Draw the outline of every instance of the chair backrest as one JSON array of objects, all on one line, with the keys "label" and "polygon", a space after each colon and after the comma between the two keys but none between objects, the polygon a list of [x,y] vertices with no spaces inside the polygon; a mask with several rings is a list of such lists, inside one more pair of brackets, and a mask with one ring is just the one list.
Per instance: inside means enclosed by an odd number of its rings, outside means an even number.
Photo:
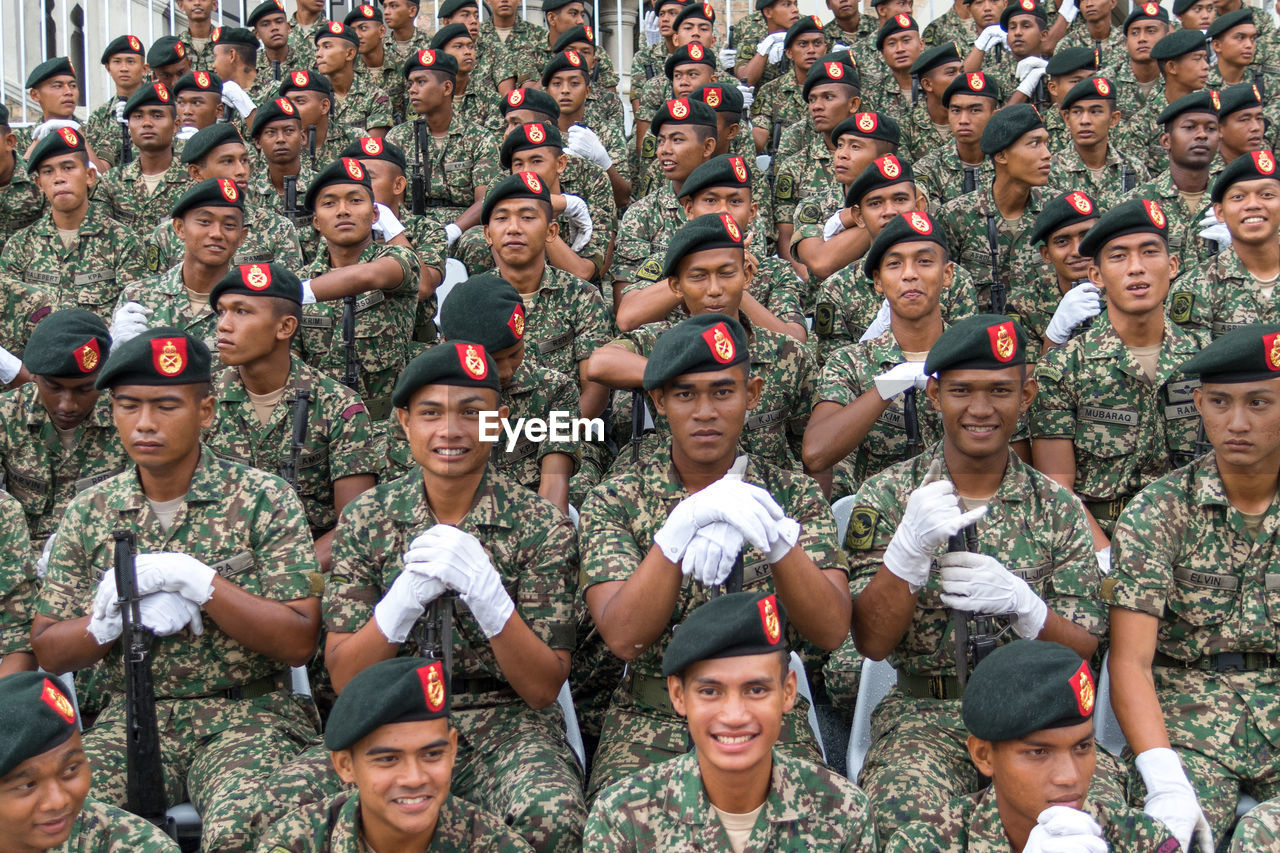
[{"label": "chair backrest", "polygon": [[790,655],[790,662],[789,669],[797,674],[798,694],[808,702],[807,719],[825,763],[826,759],[826,751],[821,732],[810,686],[802,660],[797,652],[792,651]]},{"label": "chair backrest", "polygon": [[832,511],[836,521],[839,542],[843,545],[850,520],[852,510],[855,504],[855,496],[851,495],[838,499],[832,506]]},{"label": "chair backrest", "polygon": [[1094,717],[1096,741],[1117,757],[1121,755],[1126,745],[1126,739],[1115,715],[1110,699],[1109,652],[1104,658],[1099,684]]},{"label": "chair backrest", "polygon": [[847,752],[846,776],[856,782],[871,743],[871,716],[875,708],[897,683],[897,672],[888,662],[864,659]]},{"label": "chair backrest", "polygon": [[568,681],[566,680],[562,685],[557,698],[564,717],[566,739],[574,753],[581,767],[585,770],[585,749]]}]

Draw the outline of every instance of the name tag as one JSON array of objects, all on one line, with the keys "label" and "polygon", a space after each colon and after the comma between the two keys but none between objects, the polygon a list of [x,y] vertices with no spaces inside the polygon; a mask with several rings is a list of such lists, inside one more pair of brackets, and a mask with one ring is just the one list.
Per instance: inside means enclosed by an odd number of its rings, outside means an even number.
[{"label": "name tag", "polygon": [[304,314],[301,319],[300,326],[305,329],[332,329],[334,324],[333,317],[325,315]]},{"label": "name tag", "polygon": [[447,173],[465,171],[469,169],[469,164],[465,161],[450,161],[444,163],[444,171]]},{"label": "name tag", "polygon": [[270,252],[260,252],[255,254],[237,254],[235,257],[235,262],[242,265],[246,264],[265,263],[271,263],[274,259],[274,254]]},{"label": "name tag", "polygon": [[748,565],[744,565],[743,572],[743,585],[744,589],[762,580],[770,575],[770,564],[765,560],[760,560]]},{"label": "name tag", "polygon": [[752,430],[771,427],[783,422],[785,418],[784,410],[778,409],[754,414],[747,418],[744,426],[744,430]]},{"label": "name tag", "polygon": [[46,273],[29,270],[23,273],[23,280],[27,283],[53,285],[60,285],[62,280],[60,275],[56,273]]},{"label": "name tag", "polygon": [[250,551],[243,551],[227,559],[210,565],[219,574],[225,576],[232,576],[246,570],[254,565],[254,554]]},{"label": "name tag", "polygon": [[1165,407],[1164,414],[1166,420],[1174,420],[1198,416],[1198,413],[1193,403],[1189,402],[1170,405]]},{"label": "name tag", "polygon": [[1195,586],[1212,589],[1235,590],[1239,588],[1239,579],[1235,576],[1196,571],[1186,567],[1175,567],[1173,573],[1176,579]]},{"label": "name tag", "polygon": [[557,351],[567,346],[572,342],[573,336],[572,331],[568,331],[555,337],[537,344],[537,350],[539,354],[546,355]]},{"label": "name tag", "polygon": [[299,215],[287,216],[286,218],[290,219],[298,229],[303,229],[311,227],[313,220],[313,214],[297,214]]},{"label": "name tag", "polygon": [[905,416],[902,411],[886,410],[877,418],[876,423],[884,425],[899,430],[905,430]]},{"label": "name tag", "polygon": [[1199,378],[1166,383],[1166,398],[1168,402],[1172,404],[1192,401],[1194,390],[1201,385]]},{"label": "name tag", "polygon": [[1214,337],[1219,336],[1243,327],[1250,324],[1242,323],[1236,323],[1214,322],[1211,326]]},{"label": "name tag", "polygon": [[1129,426],[1135,426],[1138,420],[1136,410],[1130,409],[1114,409],[1092,406],[1083,406],[1080,411],[1079,418],[1084,421],[1107,424],[1115,424]]},{"label": "name tag", "polygon": [[31,477],[12,471],[7,474],[8,483],[19,486],[29,491],[42,494],[48,492],[48,483],[37,478]]},{"label": "name tag", "polygon": [[297,465],[298,469],[310,468],[328,460],[328,451],[327,447],[322,447],[310,452],[299,454]]},{"label": "name tag", "polygon": [[1264,577],[1265,588],[1269,591],[1273,590],[1280,589],[1280,574],[1274,573],[1266,573]]},{"label": "name tag", "polygon": [[526,440],[517,444],[510,453],[505,454],[507,460],[512,462],[521,461],[535,453],[538,447],[538,443]]},{"label": "name tag", "polygon": [[78,274],[73,277],[73,284],[79,286],[107,281],[116,281],[116,274],[114,270],[102,270],[102,271]]},{"label": "name tag", "polygon": [[386,296],[381,290],[375,290],[364,294],[355,301],[354,309],[356,313],[361,312],[384,301]]},{"label": "name tag", "polygon": [[122,472],[125,469],[121,468],[113,471],[107,472],[78,479],[74,482],[74,488],[77,493],[81,492],[88,488],[106,480]]},{"label": "name tag", "polygon": [[1011,572],[1029,583],[1034,583],[1052,574],[1053,566],[1050,562],[1041,565],[1028,568],[1009,567]]}]

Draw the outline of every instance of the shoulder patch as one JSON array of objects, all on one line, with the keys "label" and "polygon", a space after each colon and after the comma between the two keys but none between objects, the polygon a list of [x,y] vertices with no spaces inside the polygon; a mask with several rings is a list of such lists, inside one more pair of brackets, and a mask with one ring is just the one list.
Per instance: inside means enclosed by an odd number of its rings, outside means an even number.
[{"label": "shoulder patch", "polygon": [[792,200],[794,193],[794,178],[789,174],[782,174],[777,176],[775,191],[776,198],[780,200]]},{"label": "shoulder patch", "polygon": [[362,411],[366,411],[366,406],[362,403],[354,403],[342,412],[341,417],[344,421],[349,420],[356,414]]},{"label": "shoulder patch", "polygon": [[874,542],[875,529],[880,517],[879,512],[863,504],[852,509],[844,543],[846,550],[869,550]]},{"label": "shoulder patch", "polygon": [[662,268],[661,262],[655,257],[649,257],[640,267],[637,272],[637,279],[652,282],[656,282],[661,278]]},{"label": "shoulder patch", "polygon": [[1119,578],[1109,577],[1103,579],[1100,586],[1100,597],[1103,601],[1111,604],[1115,604],[1115,588],[1118,583]]},{"label": "shoulder patch", "polygon": [[643,159],[652,159],[656,157],[656,138],[648,134],[643,140],[642,145],[641,155]]},{"label": "shoulder patch", "polygon": [[1194,295],[1188,291],[1177,291],[1171,295],[1169,312],[1170,320],[1175,323],[1184,324],[1189,321],[1194,302]]},{"label": "shoulder patch", "polygon": [[809,203],[801,204],[796,213],[796,222],[807,225],[819,223],[821,212],[815,204]]},{"label": "shoulder patch", "polygon": [[148,273],[159,273],[159,248],[153,243],[148,243],[146,249],[145,265]]},{"label": "shoulder patch", "polygon": [[825,337],[832,335],[834,327],[834,307],[833,303],[827,302],[822,302],[815,305],[814,324],[813,329],[816,334]]}]

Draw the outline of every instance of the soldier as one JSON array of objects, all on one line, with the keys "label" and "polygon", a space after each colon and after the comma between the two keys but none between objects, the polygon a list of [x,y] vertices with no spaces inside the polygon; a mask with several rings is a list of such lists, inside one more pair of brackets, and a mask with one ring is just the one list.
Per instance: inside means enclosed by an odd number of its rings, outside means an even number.
[{"label": "soldier", "polygon": [[495,113],[495,99],[493,93],[482,86],[470,86],[476,62],[476,52],[474,38],[466,25],[459,23],[442,26],[432,38],[429,44],[431,49],[452,55],[458,64],[453,96],[453,107],[456,120],[462,123],[471,125],[478,133],[494,132],[498,123]]},{"label": "soldier", "polygon": [[143,83],[147,70],[143,45],[136,36],[122,35],[110,42],[102,54],[101,63],[111,77],[115,88],[115,98],[108,99],[91,113],[83,128],[87,140],[96,153],[98,162],[106,164],[108,168],[118,165],[125,154],[131,158],[137,155],[127,132],[127,123],[123,119],[123,106],[128,99]]},{"label": "soldier", "polygon": [[938,149],[913,165],[919,185],[929,198],[931,208],[936,213],[947,201],[972,192],[994,180],[995,175],[993,162],[982,154],[981,141],[986,127],[1002,100],[998,84],[981,72],[959,73],[944,90],[941,101],[948,114],[948,122],[954,145]]},{"label": "soldier", "polygon": [[174,85],[170,93],[174,100],[176,128],[175,140],[183,143],[199,130],[223,121],[224,114],[222,93],[223,81],[217,74],[206,71],[193,71],[182,76]]},{"label": "soldier", "polygon": [[[855,0],[827,0],[826,5],[834,16],[824,27],[824,32],[834,51],[840,45],[856,54],[857,65],[867,69],[869,74],[873,74],[876,65],[873,45],[875,36],[881,24],[877,9],[873,6],[873,13],[864,15],[860,12],[860,4]],[[903,4],[891,3],[892,14],[902,13],[909,14],[913,11],[910,5],[900,8]]]},{"label": "soldier", "polygon": [[1125,54],[1125,32],[1113,25],[1112,14],[1116,7],[1116,0],[1081,0],[1077,5],[1080,21],[1072,21],[1069,30],[1063,38],[1055,43],[1055,49],[1079,46],[1096,51],[1099,66],[1104,67],[1123,60]]},{"label": "soldier", "polygon": [[[159,327],[116,347],[95,381],[98,389],[111,389],[113,418],[134,466],[74,498],[58,530],[31,634],[39,664],[53,673],[81,669],[104,659],[115,690],[122,690],[118,640],[122,629],[112,564],[112,531],[125,529],[135,536],[143,626],[160,637],[150,653],[167,802],[178,802],[186,792],[203,817],[202,846],[206,849],[244,849],[246,828],[234,818],[237,793],[289,757],[316,732],[302,704],[289,695],[287,666],[303,664],[314,650],[319,625],[318,572],[301,505],[280,478],[221,460],[200,446],[199,431],[212,423],[215,402],[210,393],[210,355],[202,342],[170,327]],[[92,790],[104,802],[122,802],[126,794],[126,701],[113,701],[85,737],[85,753],[98,774]]]},{"label": "soldier", "polygon": [[586,108],[591,124],[602,126],[609,123],[623,123],[623,112],[620,98],[616,92],[618,77],[604,61],[607,55],[602,46],[597,46],[594,27],[585,23],[566,30],[553,44],[553,55],[574,49],[583,58],[592,89]]},{"label": "soldier", "polygon": [[1172,10],[1173,14],[1178,17],[1180,27],[1188,29],[1197,29],[1205,33],[1217,14],[1217,0],[1175,0]]},{"label": "soldier", "polygon": [[655,43],[642,45],[634,52],[630,76],[631,84],[631,104],[633,116],[638,112],[639,94],[642,85],[656,78],[661,72],[667,58],[675,47],[673,39],[674,33],[674,20],[684,4],[681,0],[654,0],[651,10],[655,16],[660,39]]},{"label": "soldier", "polygon": [[[486,14],[486,20],[480,24],[480,35],[482,39],[496,39],[503,44],[512,60],[518,62],[525,51],[539,45],[546,44],[547,32],[544,27],[520,17],[521,5],[519,0],[495,0],[487,5],[491,14]],[[524,82],[518,78],[516,85],[521,86]]]},{"label": "soldier", "polygon": [[823,767],[802,761],[775,747],[785,719],[796,703],[797,676],[787,668],[786,619],[773,593],[742,592],[721,596],[691,611],[668,645],[661,664],[673,710],[685,719],[696,751],[642,770],[604,790],[592,809],[585,834],[584,850],[599,853],[629,853],[703,843],[722,849],[800,849],[848,851],[873,849],[875,834],[865,797],[851,782]]},{"label": "soldier", "polygon": [[172,87],[180,77],[192,70],[190,58],[184,45],[176,36],[161,36],[154,41],[147,53],[146,60],[151,73],[151,82],[160,83],[167,87]]},{"label": "soldier", "polygon": [[391,63],[398,73],[408,59],[419,51],[428,47],[429,34],[416,26],[415,21],[419,13],[420,5],[416,0],[386,0],[382,3],[383,9],[384,23],[388,32],[384,41],[384,49],[388,55]]},{"label": "soldier", "polygon": [[215,375],[213,393],[217,402],[213,425],[204,435],[210,449],[222,458],[281,475],[301,498],[321,572],[328,573],[334,528],[342,509],[361,493],[374,487],[381,465],[369,417],[358,396],[335,380],[310,368],[289,351],[299,327],[302,288],[296,275],[275,263],[234,266],[211,290],[208,303],[217,316],[217,349],[221,363],[229,368]]},{"label": "soldier", "polygon": [[0,717],[6,732],[5,748],[0,756],[0,815],[0,827],[12,848],[33,851],[90,850],[130,850],[139,853],[178,853],[179,848],[162,830],[144,819],[88,796],[93,769],[85,755],[76,708],[59,681],[43,673],[25,672],[0,679]]},{"label": "soldier", "polygon": [[34,325],[52,308],[74,305],[89,310],[107,322],[121,288],[144,273],[137,241],[130,230],[90,202],[89,194],[99,181],[91,170],[83,134],[68,127],[48,135],[33,147],[28,165],[49,205],[42,217],[10,237],[0,257],[0,273],[4,274],[8,335],[17,350],[21,350]]},{"label": "soldier", "polygon": [[278,97],[288,98],[296,109],[300,119],[306,142],[305,150],[309,165],[313,172],[318,172],[338,157],[340,151],[357,138],[358,134],[336,120],[335,98],[332,86],[327,77],[316,71],[291,71],[279,86]]},{"label": "soldier", "polygon": [[285,11],[283,0],[266,0],[254,7],[246,19],[245,25],[252,30],[263,47],[258,53],[255,65],[259,78],[267,81],[266,85],[278,84],[284,75],[295,68],[301,70],[302,63],[294,60],[290,37],[291,30]]},{"label": "soldier", "polygon": [[[537,69],[544,68],[553,55],[561,50],[556,44],[563,35],[576,27],[589,23],[585,3],[581,0],[544,0],[542,4],[546,28],[542,33],[545,37],[539,42],[525,45],[523,52],[509,48],[517,73],[517,85],[523,85],[526,80],[536,77]],[[600,68],[595,75],[595,81],[602,89],[616,90],[619,79],[607,54],[603,54],[598,57]]]},{"label": "soldier", "polygon": [[1163,89],[1152,94],[1139,112],[1126,118],[1127,127],[1120,144],[1144,158],[1144,162],[1154,175],[1168,169],[1167,150],[1161,150],[1161,129],[1165,124],[1169,109],[1177,102],[1203,89],[1208,76],[1207,47],[1200,33],[1194,30],[1177,30],[1161,38],[1152,49],[1151,56],[1156,62],[1163,79]]},{"label": "soldier", "polygon": [[1207,32],[1210,47],[1216,60],[1206,83],[1210,88],[1219,89],[1244,82],[1252,82],[1264,90],[1276,88],[1276,68],[1258,61],[1264,47],[1259,42],[1259,32],[1256,26],[1252,8],[1238,8],[1216,17]]},{"label": "soldier", "polygon": [[260,45],[257,37],[251,29],[237,27],[220,27],[215,31],[212,63],[214,72],[223,80],[222,91],[229,121],[234,121],[239,131],[246,136],[258,104],[267,101],[274,93],[278,83],[268,71],[259,71],[257,57]]},{"label": "soldier", "polygon": [[27,170],[25,157],[16,150],[17,136],[10,126],[10,114],[7,107],[0,103],[0,240],[7,240],[18,230],[36,221],[40,216],[44,202],[44,198],[32,175]]},{"label": "soldier", "polygon": [[296,0],[295,13],[289,19],[289,45],[295,68],[310,69],[315,66],[315,36],[329,23],[325,17],[326,0]]},{"label": "soldier", "polygon": [[426,662],[413,658],[395,658],[378,662],[355,676],[330,715],[324,742],[335,770],[343,782],[355,788],[292,812],[273,823],[259,847],[287,853],[330,853],[357,844],[373,849],[451,849],[522,853],[531,849],[524,840],[495,817],[451,793],[452,776],[459,749],[459,731],[451,726],[448,678],[440,662]]},{"label": "soldier", "polygon": [[[926,46],[941,46],[950,40],[960,44],[967,43],[972,33],[972,15],[968,4],[962,0],[957,0],[946,11],[935,17],[924,29],[923,36]],[[829,9],[833,6],[834,2],[828,2]]]},{"label": "soldier", "polygon": [[1036,219],[1030,239],[1033,245],[1038,245],[1043,268],[1047,269],[1029,288],[1021,289],[1010,297],[1010,313],[1017,318],[1033,342],[1043,340],[1043,350],[1062,345],[1087,329],[1092,318],[1102,311],[1099,291],[1090,278],[1091,259],[1080,252],[1080,243],[1085,234],[1096,222],[1100,212],[1094,199],[1084,191],[1076,190],[1053,198],[1046,203]]},{"label": "soldier", "polygon": [[946,807],[896,831],[885,849],[891,853],[988,851],[1111,850],[1121,853],[1148,851],[1167,853],[1180,849],[1175,836],[1161,823],[1136,810],[1115,807],[1088,796],[1097,761],[1093,745],[1097,687],[1090,665],[1071,649],[1053,642],[1018,640],[996,650],[975,669],[961,705],[964,724],[969,734],[966,745],[973,763],[993,783],[978,793],[953,799]]},{"label": "soldier", "polygon": [[946,203],[939,215],[954,257],[973,274],[980,310],[1005,311],[1011,293],[1034,282],[1039,274],[1039,260],[1028,237],[1047,195],[1043,189],[1049,180],[1051,154],[1047,145],[1048,135],[1037,111],[1030,104],[1014,104],[994,113],[981,133],[981,152],[992,160],[994,176],[990,189],[982,188]]},{"label": "soldier", "polygon": [[[1059,641],[1083,657],[1092,657],[1106,631],[1106,613],[1094,597],[1101,578],[1080,504],[1069,492],[1021,461],[1008,445],[1021,415],[1028,410],[1037,389],[1026,373],[1027,347],[1021,327],[1005,315],[977,315],[952,324],[933,345],[924,366],[930,403],[940,413],[945,437],[920,455],[871,477],[859,489],[845,545],[850,552],[854,639],[859,651],[873,659],[889,659],[898,671],[897,686],[872,714],[874,737],[858,781],[872,802],[878,834],[886,841],[898,827],[941,809],[951,797],[979,790],[985,783],[966,750],[959,700],[965,689],[961,675],[996,645],[1018,637]],[[1115,781],[1120,769],[1104,750],[1098,757],[1108,762],[1108,789],[1095,791],[1104,802],[1124,803]],[[973,549],[934,557],[935,552],[971,524]]]},{"label": "soldier", "polygon": [[1099,75],[1111,80],[1116,88],[1117,109],[1121,112],[1122,121],[1127,121],[1139,111],[1156,90],[1161,80],[1157,62],[1150,56],[1154,45],[1171,31],[1169,11],[1155,2],[1135,3],[1123,24],[1127,59],[1118,60]]},{"label": "soldier", "polygon": [[924,44],[920,37],[919,26],[910,14],[891,17],[878,31],[875,42],[880,53],[882,67],[887,70],[874,90],[867,88],[867,103],[879,112],[889,114],[900,122],[905,120],[912,106],[913,78],[910,69],[924,51]]},{"label": "soldier", "polygon": [[1110,208],[1150,177],[1139,158],[1121,150],[1111,142],[1111,134],[1122,118],[1116,107],[1116,86],[1104,77],[1093,77],[1080,81],[1064,95],[1059,108],[1071,137],[1071,145],[1053,154],[1050,163],[1052,184],[1063,190],[1075,188],[1085,191],[1106,208]]},{"label": "soldier", "polygon": [[790,73],[780,74],[772,80],[759,86],[753,97],[751,108],[752,132],[756,152],[773,156],[777,149],[783,128],[807,117],[807,104],[801,95],[802,86],[809,70],[819,57],[828,52],[827,39],[816,16],[802,16],[788,29],[782,42],[784,54],[790,65]]},{"label": "soldier", "polygon": [[[27,77],[26,86],[28,99],[38,105],[41,119],[34,127],[24,128],[17,132],[17,148],[24,156],[28,156],[35,143],[42,139],[49,133],[64,127],[69,127],[79,132],[81,128],[75,114],[80,95],[77,75],[68,57],[54,57],[36,66]],[[89,148],[90,159],[97,162],[96,154]]]},{"label": "soldier", "polygon": [[[357,73],[360,38],[355,30],[336,21],[327,23],[315,36],[316,69],[330,84],[333,103],[328,120],[323,124],[341,126],[358,136],[382,136],[393,126],[391,101],[386,92],[372,85],[369,75]],[[305,111],[305,103],[299,102],[295,93],[295,104]],[[290,90],[282,87],[281,95],[288,95]],[[318,139],[318,149],[323,147],[324,139]],[[316,134],[320,135],[319,121]]]},{"label": "soldier", "polygon": [[465,25],[474,43],[476,54],[472,76],[481,90],[490,101],[494,92],[503,97],[514,88],[518,75],[513,58],[500,39],[492,35],[486,38],[481,29],[479,3],[475,0],[447,0],[438,7],[441,27],[457,23]]},{"label": "soldier", "polygon": [[785,74],[785,51],[783,46],[787,32],[799,19],[798,4],[793,0],[755,0],[755,15],[750,15],[738,22],[735,34],[738,44],[754,45],[754,49],[745,60],[739,60],[733,70],[733,75],[748,86],[755,87]]},{"label": "soldier", "polygon": [[191,64],[190,70],[199,71],[212,71],[214,34],[212,23],[214,0],[177,0],[178,9],[186,16],[188,26],[177,33],[178,40],[184,46],[186,55]]},{"label": "soldier", "polygon": [[1223,164],[1227,164],[1248,153],[1266,148],[1273,148],[1268,137],[1274,135],[1267,113],[1275,108],[1263,103],[1262,90],[1255,83],[1245,82],[1224,89],[1219,94],[1219,155]]},{"label": "soldier", "polygon": [[502,116],[505,127],[503,138],[505,134],[520,127],[524,124],[546,122],[557,124],[560,114],[558,101],[541,89],[525,87],[520,87],[509,92],[500,101],[499,110]]},{"label": "soldier", "polygon": [[165,84],[157,82],[140,87],[125,105],[125,117],[129,124],[131,138],[138,151],[138,158],[130,163],[115,167],[104,176],[95,194],[95,202],[101,202],[112,218],[145,234],[155,227],[190,186],[188,177],[174,150],[174,136],[176,129],[176,111],[171,91]]},{"label": "soldier", "polygon": [[616,209],[624,208],[632,193],[631,146],[622,129],[620,122],[606,121],[602,123],[594,120],[587,114],[593,93],[591,76],[577,51],[571,49],[556,54],[543,70],[541,81],[544,90],[556,100],[559,109],[558,118],[554,121],[567,141],[566,150],[573,158],[588,162],[604,171],[610,185]]},{"label": "soldier", "polygon": [[372,87],[385,93],[390,100],[391,125],[399,124],[403,120],[406,110],[404,79],[401,72],[404,63],[395,64],[387,49],[386,43],[387,31],[382,12],[372,5],[366,3],[355,6],[343,21],[344,26],[358,35],[358,59],[355,66],[356,75],[363,76]]},{"label": "soldier", "polygon": [[[315,174],[301,154],[305,140],[299,111],[289,98],[280,97],[267,102],[256,112],[251,129],[251,138],[266,167],[255,170],[250,180],[248,195],[256,204],[282,214],[296,225],[305,255],[313,254],[314,243],[310,214],[303,213],[301,201]],[[291,183],[293,199],[288,198]]]},{"label": "soldier", "polygon": [[[1091,49],[1080,47],[1069,47],[1057,51],[1046,67],[1048,102],[1042,116],[1050,136],[1050,148],[1056,152],[1070,146],[1071,139],[1066,127],[1061,110],[1057,108],[1065,94],[1080,81],[1093,76],[1100,76],[1096,58]],[[1127,121],[1133,113],[1122,112],[1121,122]]]},{"label": "soldier", "polygon": [[917,162],[935,151],[942,150],[952,141],[948,109],[942,102],[943,95],[953,79],[963,71],[962,56],[958,43],[949,41],[924,51],[909,68],[912,79],[912,106],[901,123],[902,144],[901,148],[906,158]]},{"label": "soldier", "polygon": [[20,672],[27,672],[37,669],[36,657],[31,651],[30,632],[41,569],[36,565],[21,504],[6,492],[0,490],[0,530],[6,557],[0,571],[0,678]]},{"label": "soldier", "polygon": [[[1169,255],[1166,238],[1167,222],[1158,203],[1132,199],[1105,212],[1080,242],[1079,254],[1091,259],[1088,280],[1096,281],[1106,299],[1106,314],[1070,340],[1061,327],[1069,325],[1072,296],[1065,297],[1048,330],[1060,348],[1050,350],[1035,368],[1040,389],[1031,411],[1032,453],[1036,468],[1077,495],[1083,503],[1102,571],[1110,569],[1112,534],[1121,511],[1134,496],[1154,480],[1195,458],[1200,423],[1191,400],[1194,383],[1182,380],[1177,368],[1200,349],[1202,339],[1167,320],[1164,307],[1171,279],[1178,273],[1178,258]],[[1069,291],[1087,296],[1089,284]]]}]

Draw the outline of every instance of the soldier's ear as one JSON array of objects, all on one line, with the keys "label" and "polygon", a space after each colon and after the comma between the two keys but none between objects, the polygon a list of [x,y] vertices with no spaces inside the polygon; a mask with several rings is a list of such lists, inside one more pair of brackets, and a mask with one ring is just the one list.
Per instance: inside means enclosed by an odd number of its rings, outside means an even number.
[{"label": "soldier's ear", "polygon": [[967,749],[976,768],[984,775],[989,777],[993,775],[994,767],[993,755],[995,748],[993,743],[970,735],[967,740]]},{"label": "soldier's ear", "polygon": [[351,750],[341,750],[330,753],[332,763],[335,771],[344,783],[351,784],[355,782],[354,765],[354,759]]},{"label": "soldier's ear", "polygon": [[684,717],[687,715],[684,698],[684,686],[683,681],[680,675],[671,675],[667,677],[667,685],[673,708],[679,716]]},{"label": "soldier's ear", "polygon": [[783,713],[790,712],[795,706],[796,697],[798,692],[798,679],[795,671],[788,668],[786,674],[783,679]]}]

